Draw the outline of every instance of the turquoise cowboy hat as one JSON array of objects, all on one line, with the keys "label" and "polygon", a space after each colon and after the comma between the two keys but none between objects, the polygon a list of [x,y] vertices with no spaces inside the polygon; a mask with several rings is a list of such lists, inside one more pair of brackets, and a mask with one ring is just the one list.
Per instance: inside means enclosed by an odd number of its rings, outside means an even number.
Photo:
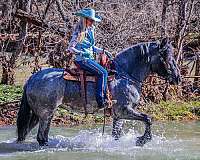
[{"label": "turquoise cowboy hat", "polygon": [[96,15],[95,12],[95,10],[91,8],[85,8],[75,13],[76,17],[77,16],[89,18],[97,22],[100,22],[101,21],[101,17]]}]

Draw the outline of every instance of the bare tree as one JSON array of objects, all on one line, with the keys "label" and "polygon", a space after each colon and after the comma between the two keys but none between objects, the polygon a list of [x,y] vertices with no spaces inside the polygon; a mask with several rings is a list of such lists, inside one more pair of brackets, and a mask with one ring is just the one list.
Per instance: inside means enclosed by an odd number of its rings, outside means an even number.
[{"label": "bare tree", "polygon": [[198,52],[197,55],[196,65],[195,74],[196,77],[194,79],[194,86],[199,87],[200,87],[200,52]]},{"label": "bare tree", "polygon": [[[181,56],[183,47],[184,39],[188,32],[187,33],[188,26],[190,22],[190,18],[191,18],[194,6],[194,0],[181,0],[179,6],[178,25],[177,23],[176,37],[178,52],[176,61],[179,62],[179,60]],[[187,11],[188,8],[188,13]]]},{"label": "bare tree", "polygon": [[161,37],[167,36],[166,35],[166,17],[167,9],[169,4],[169,0],[163,0],[162,16],[161,19]]},{"label": "bare tree", "polygon": [[[22,51],[23,47],[25,43],[27,33],[28,25],[27,21],[23,20],[21,20],[20,23],[20,30],[18,39],[16,45],[17,50],[13,53],[8,61],[5,56],[3,59],[3,64],[2,78],[1,83],[4,84],[14,84],[14,80],[15,72],[14,70],[16,66],[16,61],[20,55]],[[30,11],[31,4],[31,0],[18,0],[18,6],[17,8],[21,9],[29,13]]]},{"label": "bare tree", "polygon": [[[0,6],[3,10],[0,20],[0,47],[4,48],[0,53],[0,60],[3,73],[1,82],[5,84],[13,84],[14,80],[14,72],[20,61],[23,61],[23,57],[28,57],[28,63],[34,68],[32,72],[35,72],[41,68],[43,64],[55,67],[63,67],[65,64],[65,56],[64,52],[67,46],[71,36],[72,27],[77,23],[78,17],[72,15],[81,8],[88,7],[93,7],[102,18],[102,23],[95,23],[96,29],[96,45],[106,49],[113,53],[113,55],[125,48],[139,42],[150,41],[156,40],[167,35],[172,39],[174,38],[176,42],[175,48],[177,49],[177,61],[183,62],[182,56],[188,54],[184,49],[185,46],[198,37],[200,30],[200,4],[199,0],[139,0],[97,0],[85,1],[77,0],[73,1],[63,0],[2,0]],[[158,95],[165,92],[163,84],[161,88],[157,87],[156,95]],[[199,76],[199,60],[197,60],[195,75]],[[199,85],[199,78],[195,78],[195,84]],[[155,78],[154,83],[164,83]],[[148,86],[148,91],[152,92],[154,88]],[[12,10],[17,6],[17,13]],[[15,16],[11,16],[11,13],[15,13]],[[194,48],[191,44],[188,48]],[[6,16],[8,20],[3,20]],[[161,95],[162,100],[165,95]],[[15,43],[14,47],[10,46]],[[5,51],[6,47],[9,51]],[[196,48],[194,52],[198,52]]]}]

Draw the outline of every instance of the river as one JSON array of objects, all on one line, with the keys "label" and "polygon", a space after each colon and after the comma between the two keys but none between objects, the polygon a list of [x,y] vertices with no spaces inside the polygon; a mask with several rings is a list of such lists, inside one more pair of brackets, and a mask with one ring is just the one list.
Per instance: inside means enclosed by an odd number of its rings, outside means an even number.
[{"label": "river", "polygon": [[70,128],[60,127],[52,127],[50,131],[49,142],[49,147],[39,147],[36,141],[36,135],[37,131],[35,128],[33,131],[28,137],[27,142],[23,144],[17,144],[14,142],[16,139],[16,127],[0,127],[0,160],[200,160],[200,121],[196,121],[194,122],[154,122],[152,128],[153,136],[153,140],[145,145],[144,147],[139,147],[135,146],[136,137],[140,135],[143,131],[143,127],[140,122],[132,124],[128,121],[125,126],[124,134],[119,141],[113,140],[111,136],[111,126],[106,126],[104,135],[102,137],[102,126],[94,126],[86,127],[86,126]]}]

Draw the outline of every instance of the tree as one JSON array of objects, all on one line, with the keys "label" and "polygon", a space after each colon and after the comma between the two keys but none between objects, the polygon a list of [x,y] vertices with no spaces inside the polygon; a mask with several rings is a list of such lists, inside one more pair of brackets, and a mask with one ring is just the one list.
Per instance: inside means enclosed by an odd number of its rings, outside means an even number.
[{"label": "tree", "polygon": [[[2,70],[3,68],[2,74],[2,78],[1,83],[4,84],[14,84],[15,77],[14,79],[15,73],[16,61],[22,52],[23,48],[23,47],[25,44],[26,37],[27,33],[28,25],[27,21],[26,21],[22,19],[20,22],[20,27],[19,36],[16,43],[16,49],[12,54],[9,60],[8,61],[6,56],[5,55],[2,59]],[[32,1],[30,0],[18,0],[17,10],[18,9],[20,9],[25,11],[29,13],[30,13],[30,9]]]},{"label": "tree", "polygon": [[187,30],[190,23],[190,20],[193,12],[194,6],[194,0],[180,0],[180,2],[178,10],[178,20],[176,33],[175,38],[176,43],[178,51],[177,57],[176,61],[179,62],[180,59],[182,54],[183,45],[185,37],[188,33]]},{"label": "tree", "polygon": [[167,9],[169,4],[169,0],[163,0],[163,5],[161,19],[161,37],[165,37],[166,33],[166,17]]}]

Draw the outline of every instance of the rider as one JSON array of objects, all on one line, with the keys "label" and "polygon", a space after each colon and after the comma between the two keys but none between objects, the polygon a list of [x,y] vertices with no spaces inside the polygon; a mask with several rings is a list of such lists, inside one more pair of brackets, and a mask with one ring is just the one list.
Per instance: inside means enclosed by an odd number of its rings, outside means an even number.
[{"label": "rider", "polygon": [[[108,74],[107,70],[100,65],[100,64],[95,61],[93,53],[95,53],[99,54],[103,53],[103,49],[96,47],[95,44],[94,32],[95,28],[94,26],[94,22],[99,22],[101,21],[101,17],[100,17],[95,14],[95,10],[91,8],[85,8],[75,13],[75,15],[80,17],[80,21],[77,24],[73,33],[72,38],[67,49],[71,52],[75,54],[75,62],[79,65],[81,69],[85,70],[97,76],[96,100],[98,104],[98,108],[100,109],[106,107],[107,98],[106,94],[107,86],[107,80]],[[111,54],[107,51],[104,51],[107,56],[111,59],[112,58]]]}]

